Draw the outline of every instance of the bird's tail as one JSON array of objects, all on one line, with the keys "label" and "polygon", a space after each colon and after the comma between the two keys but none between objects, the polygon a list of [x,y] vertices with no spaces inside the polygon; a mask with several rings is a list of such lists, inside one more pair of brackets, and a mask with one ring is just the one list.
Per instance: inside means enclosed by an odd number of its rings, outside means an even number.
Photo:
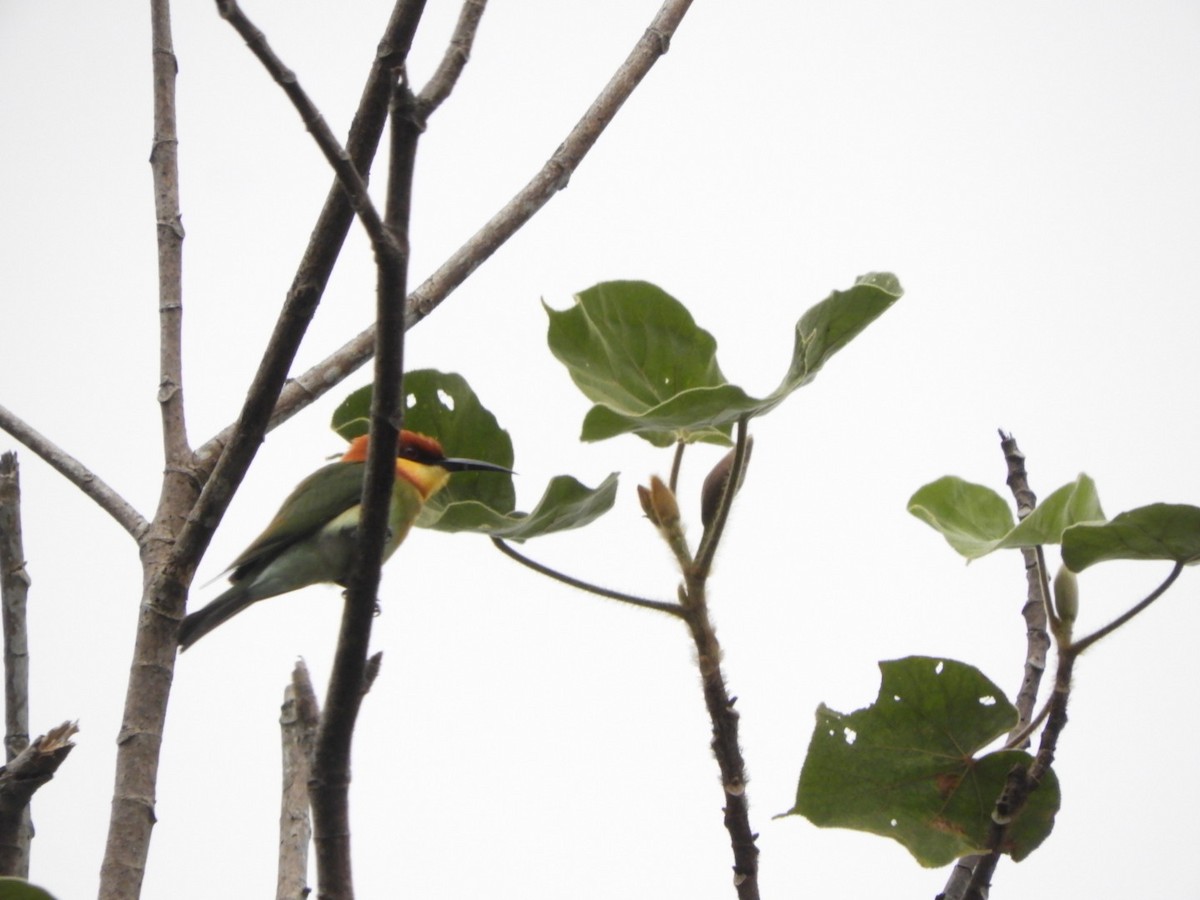
[{"label": "bird's tail", "polygon": [[199,639],[258,600],[259,597],[251,596],[244,583],[234,585],[211,602],[199,610],[185,617],[181,626],[178,639],[181,651],[186,650]]}]

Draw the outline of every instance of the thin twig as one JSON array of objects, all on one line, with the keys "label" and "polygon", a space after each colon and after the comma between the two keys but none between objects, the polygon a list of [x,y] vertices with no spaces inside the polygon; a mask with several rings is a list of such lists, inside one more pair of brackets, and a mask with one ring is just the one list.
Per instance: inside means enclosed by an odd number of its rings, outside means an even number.
[{"label": "thin twig", "polygon": [[[15,452],[0,454],[0,618],[3,622],[5,719],[4,745],[6,762],[10,762],[29,746],[29,663],[26,607],[30,578],[26,570],[21,523],[19,468]],[[14,821],[5,821],[0,829],[0,874],[28,878],[30,841],[32,833],[28,807],[24,805]]]},{"label": "thin twig", "polygon": [[679,604],[649,599],[606,588],[583,581],[537,562],[522,554],[500,538],[492,537],[492,543],[501,552],[530,569],[569,586],[591,593],[637,607],[659,611],[682,618],[684,614],[683,607]]},{"label": "thin twig", "polygon": [[488,0],[464,0],[456,26],[439,66],[429,81],[417,94],[414,105],[419,121],[423,122],[451,93],[469,58],[479,24]]},{"label": "thin twig", "polygon": [[19,417],[4,407],[0,405],[0,427],[23,444],[93,500],[136,540],[140,542],[149,527],[148,521],[111,487],[83,464],[48,439]]}]

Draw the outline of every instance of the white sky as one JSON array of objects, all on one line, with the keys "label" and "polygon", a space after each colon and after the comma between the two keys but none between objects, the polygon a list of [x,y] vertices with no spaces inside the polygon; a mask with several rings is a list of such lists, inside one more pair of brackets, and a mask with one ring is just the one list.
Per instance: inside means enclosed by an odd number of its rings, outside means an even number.
[{"label": "white sky", "polygon": [[[586,404],[545,348],[541,297],[560,308],[598,279],[647,278],[675,294],[719,340],[722,370],[752,393],[770,390],[786,368],[795,320],[807,307],[871,269],[896,271],[908,294],[804,390],[754,427],[757,450],[711,589],[731,690],[738,695],[764,896],[934,896],[945,880],[884,839],[770,817],[789,808],[818,702],[849,712],[875,699],[878,660],[920,653],[968,660],[1012,693],[1022,673],[1024,576],[1016,554],[965,565],[903,506],[916,487],[949,472],[1005,490],[996,428],[1015,431],[1040,496],[1087,470],[1109,514],[1157,500],[1200,503],[1197,317],[1190,277],[1200,236],[1200,8],[1191,2],[1099,3],[697,3],[659,64],[561,196],[410,336],[409,363],[463,373],[515,439],[521,504],[528,509],[552,475],[569,472],[591,484],[622,471],[619,507],[593,529],[526,545],[533,556],[612,586],[669,599],[678,579],[636,504],[633,484],[668,469],[670,456],[631,438],[585,447],[575,440]],[[353,798],[357,882],[362,897],[730,898],[730,855],[703,704],[686,634],[678,623],[546,584],[472,537],[417,534],[388,567],[373,642],[386,656],[356,737]],[[0,3],[0,372],[0,398],[152,515],[160,479],[148,4]],[[209,2],[176,9],[185,265],[186,389],[191,437],[197,445],[233,419],[331,177],[295,113]],[[1197,575],[1190,571],[1151,611],[1082,660],[1058,762],[1065,803],[1054,835],[1027,862],[999,866],[994,898],[1197,896],[1195,750]],[[249,610],[179,661],[167,727],[145,897],[269,896],[274,882],[278,781],[278,707],[295,656],[306,658],[323,694],[340,606],[335,589],[317,588]],[[36,800],[33,877],[65,899],[94,894],[109,810],[113,762],[141,582],[133,542],[87,499],[22,450],[35,732],[78,717],[78,749]],[[458,91],[433,119],[420,148],[412,275],[417,284],[527,180],[553,150],[653,16],[655,0],[494,2]],[[343,135],[390,4],[248,1],[245,8]],[[212,579],[264,525],[287,490],[340,445],[326,424],[333,405],[368,378],[365,372],[268,438],[198,577]],[[367,324],[374,298],[370,252],[356,228],[297,364],[305,369]],[[1148,592],[1168,567],[1103,567],[1084,575],[1082,629],[1102,624]],[[423,83],[441,52],[458,4],[431,3],[410,70]],[[685,502],[719,451],[699,448],[685,462]]]}]

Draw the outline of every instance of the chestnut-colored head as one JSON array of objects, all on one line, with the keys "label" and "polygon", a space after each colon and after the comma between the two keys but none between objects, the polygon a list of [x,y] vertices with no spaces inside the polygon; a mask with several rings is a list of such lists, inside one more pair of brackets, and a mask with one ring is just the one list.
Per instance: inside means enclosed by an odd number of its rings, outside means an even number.
[{"label": "chestnut-colored head", "polygon": [[[404,428],[399,434],[396,463],[396,475],[405,479],[414,485],[426,500],[446,483],[449,473],[464,471],[494,471],[512,474],[510,469],[490,463],[469,459],[447,458],[441,445],[436,439]],[[341,462],[358,463],[366,461],[369,439],[366,434],[353,439],[345,454],[341,458]]]}]

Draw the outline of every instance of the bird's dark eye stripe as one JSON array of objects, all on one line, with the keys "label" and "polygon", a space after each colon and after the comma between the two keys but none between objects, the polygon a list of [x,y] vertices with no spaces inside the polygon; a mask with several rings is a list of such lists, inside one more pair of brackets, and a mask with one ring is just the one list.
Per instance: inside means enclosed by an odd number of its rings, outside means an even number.
[{"label": "bird's dark eye stripe", "polygon": [[405,430],[401,433],[398,450],[398,457],[425,464],[435,464],[446,458],[439,443],[435,440],[419,434]]}]

